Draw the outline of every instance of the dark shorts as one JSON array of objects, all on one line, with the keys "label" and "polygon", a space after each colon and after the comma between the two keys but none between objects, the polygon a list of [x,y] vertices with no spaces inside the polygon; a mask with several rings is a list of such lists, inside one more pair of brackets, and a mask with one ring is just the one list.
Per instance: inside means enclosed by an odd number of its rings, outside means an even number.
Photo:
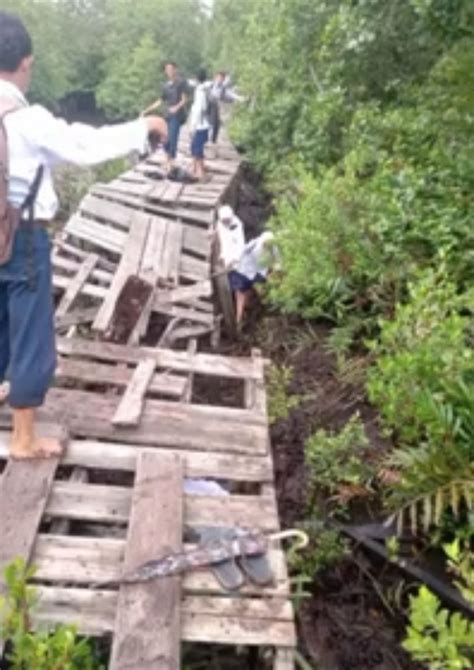
[{"label": "dark shorts", "polygon": [[265,278],[263,275],[257,274],[254,279],[250,279],[244,275],[236,271],[231,271],[229,274],[229,281],[232,291],[245,292],[250,291],[255,284],[265,282]]},{"label": "dark shorts", "polygon": [[209,136],[209,132],[206,128],[205,130],[199,130],[194,133],[191,144],[191,154],[193,158],[200,159],[204,159],[204,148]]}]

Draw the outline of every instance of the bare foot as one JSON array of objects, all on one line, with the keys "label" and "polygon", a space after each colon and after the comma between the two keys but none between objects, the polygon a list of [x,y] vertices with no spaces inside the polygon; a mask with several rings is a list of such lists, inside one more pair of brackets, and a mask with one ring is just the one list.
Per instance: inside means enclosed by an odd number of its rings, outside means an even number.
[{"label": "bare foot", "polygon": [[14,437],[10,447],[10,457],[15,460],[46,459],[59,457],[63,452],[63,448],[59,439],[43,437],[36,438],[32,444],[26,444],[22,442]]}]

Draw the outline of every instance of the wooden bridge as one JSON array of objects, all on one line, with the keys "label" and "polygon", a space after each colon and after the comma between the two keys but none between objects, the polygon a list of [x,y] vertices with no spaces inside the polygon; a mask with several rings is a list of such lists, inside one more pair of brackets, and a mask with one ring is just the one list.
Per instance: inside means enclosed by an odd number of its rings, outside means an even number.
[{"label": "wooden bridge", "polygon": [[[279,528],[267,418],[263,360],[257,350],[248,358],[220,356],[200,351],[200,340],[218,334],[220,319],[212,277],[212,228],[218,204],[232,201],[239,174],[239,156],[226,140],[219,148],[219,158],[210,160],[210,183],[183,185],[165,180],[161,157],[154,155],[110,183],[94,185],[56,241],[53,254],[59,360],[56,381],[41,412],[40,420],[68,434],[68,447],[62,460],[30,463],[6,462],[11,418],[5,406],[0,411],[0,569],[20,555],[36,566],[34,581],[39,597],[35,625],[76,624],[80,633],[94,636],[113,635],[109,670],[179,670],[181,641],[272,648],[274,670],[293,669],[294,623],[284,552],[278,545],[268,553],[275,580],[266,588],[249,583],[235,595],[223,589],[210,571],[203,570],[142,585],[95,587],[96,583],[116,582],[122,573],[149,560],[194,546],[201,528],[249,528],[270,534]],[[132,276],[151,288],[144,300],[128,303],[126,311],[139,311],[131,329],[111,343],[125,299],[124,289]],[[192,487],[193,479],[215,480],[227,484],[223,495],[197,494]]]}]

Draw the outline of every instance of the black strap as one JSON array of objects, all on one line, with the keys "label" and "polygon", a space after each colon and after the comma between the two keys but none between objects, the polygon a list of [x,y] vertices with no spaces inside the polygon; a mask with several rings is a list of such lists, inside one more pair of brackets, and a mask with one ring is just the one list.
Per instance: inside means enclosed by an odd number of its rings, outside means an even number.
[{"label": "black strap", "polygon": [[22,212],[24,211],[28,211],[28,220],[33,222],[34,218],[34,207],[41,184],[43,178],[44,170],[44,166],[40,165],[37,170],[35,177],[30,188],[29,192],[20,208]]},{"label": "black strap", "polygon": [[33,233],[34,227],[34,210],[35,204],[44,173],[44,166],[40,165],[37,170],[36,174],[28,194],[21,207],[21,212],[28,211],[28,216],[26,223],[27,236],[26,239],[26,258],[28,281],[31,290],[35,290],[36,286],[36,278],[34,258],[35,253],[34,250]]}]

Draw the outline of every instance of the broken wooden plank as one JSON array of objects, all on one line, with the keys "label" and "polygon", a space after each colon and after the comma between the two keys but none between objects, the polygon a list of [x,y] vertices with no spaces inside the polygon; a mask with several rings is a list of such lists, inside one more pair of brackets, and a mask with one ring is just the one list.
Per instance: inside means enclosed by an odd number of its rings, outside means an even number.
[{"label": "broken wooden plank", "polygon": [[135,426],[138,424],[143,411],[143,407],[146,395],[154,374],[156,366],[156,360],[148,358],[141,361],[137,366],[122,398],[116,412],[113,417],[112,424],[120,426]]},{"label": "broken wooden plank", "polygon": [[148,234],[150,222],[148,216],[140,212],[136,212],[132,221],[129,234],[121,260],[110,289],[103,303],[100,308],[93,325],[93,329],[103,333],[109,328],[114,312],[117,300],[129,277],[138,274],[144,247]]},{"label": "broken wooden plank", "polygon": [[[174,576],[145,584],[121,585],[119,592],[114,636],[109,670],[180,670],[181,614],[181,577]],[[172,457],[164,458],[148,452],[139,455],[131,515],[123,567],[124,571],[134,570],[140,565],[161,556],[180,551],[182,547],[183,527],[182,469],[180,461]]]},{"label": "broken wooden plank", "polygon": [[98,254],[90,253],[80,266],[76,274],[71,280],[56,310],[55,314],[57,318],[63,317],[67,313],[82,290],[83,287],[89,278],[98,261]]}]

